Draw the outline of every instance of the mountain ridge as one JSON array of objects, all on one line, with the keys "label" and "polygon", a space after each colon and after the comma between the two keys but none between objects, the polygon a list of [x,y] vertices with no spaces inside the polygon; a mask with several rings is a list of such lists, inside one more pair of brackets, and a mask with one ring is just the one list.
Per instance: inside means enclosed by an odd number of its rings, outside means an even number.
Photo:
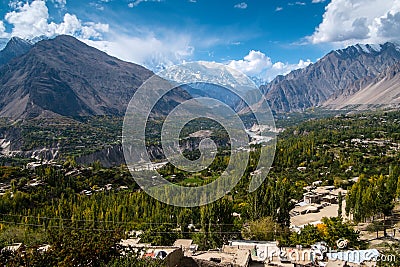
[{"label": "mountain ridge", "polygon": [[1,66],[7,63],[13,59],[18,57],[21,56],[26,53],[33,47],[33,43],[28,40],[25,40],[18,37],[12,37],[7,43],[4,48],[4,49],[0,51],[0,66]]},{"label": "mountain ridge", "polygon": [[332,51],[315,63],[305,68],[293,71],[285,76],[279,76],[266,85],[260,87],[264,93],[272,109],[278,113],[285,112],[300,112],[312,107],[321,106],[333,96],[346,92],[351,93],[348,89],[352,88],[354,93],[373,80],[385,70],[400,60],[400,47],[396,44],[388,42],[378,46],[368,45],[362,46],[360,45],[350,46],[344,49]]},{"label": "mountain ridge", "polygon": [[[14,118],[12,119],[42,117],[59,115],[70,117],[75,117],[95,115],[124,115],[127,106],[137,88],[146,80],[153,75],[152,71],[133,63],[125,62],[87,45],[71,36],[61,35],[53,39],[39,41],[25,54],[14,59],[11,64],[0,68],[0,93],[3,97],[0,101],[0,116]],[[180,100],[188,97],[182,93],[181,97],[177,93],[169,95],[166,100]]]},{"label": "mountain ridge", "polygon": [[355,92],[348,93],[352,88],[347,89],[345,93],[339,96],[333,97],[323,104],[323,106],[332,109],[363,109],[385,107],[390,107],[395,108],[400,106],[400,62],[388,68],[375,78],[373,79],[359,90]]},{"label": "mountain ridge", "polygon": [[[53,39],[41,40],[34,44],[29,41],[13,37],[0,53],[0,93],[3,97],[0,101],[0,116],[16,119],[25,118],[66,116],[75,117],[98,115],[124,115],[126,107],[137,88],[154,73],[138,64],[122,61],[67,35],[60,35]],[[295,70],[284,76],[278,76],[269,83],[260,87],[273,111],[277,113],[300,112],[312,107],[320,107],[332,109],[338,109],[355,106],[355,102],[364,101],[367,107],[375,104],[367,98],[384,91],[395,99],[381,97],[378,101],[383,101],[389,105],[397,104],[396,96],[400,90],[397,86],[398,72],[396,67],[400,61],[400,45],[388,42],[380,45],[365,45],[357,44],[343,49],[333,50],[318,61],[305,68]],[[163,114],[178,103],[191,98],[190,93],[203,95],[207,93],[214,94],[221,98],[222,92],[193,92],[178,89],[166,97],[157,108]],[[232,107],[240,112],[240,102],[235,98],[227,99],[231,106],[238,102],[238,107]]]}]

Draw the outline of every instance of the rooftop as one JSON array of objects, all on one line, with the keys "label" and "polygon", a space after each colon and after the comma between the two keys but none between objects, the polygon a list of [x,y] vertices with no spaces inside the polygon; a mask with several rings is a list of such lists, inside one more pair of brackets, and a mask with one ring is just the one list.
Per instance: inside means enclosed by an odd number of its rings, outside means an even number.
[{"label": "rooftop", "polygon": [[177,239],[174,243],[173,247],[180,247],[185,250],[188,250],[193,243],[193,240],[189,239]]},{"label": "rooftop", "polygon": [[193,258],[199,260],[204,260],[212,262],[221,263],[227,263],[234,264],[234,266],[242,267],[246,267],[249,265],[250,259],[250,251],[248,250],[237,249],[231,252],[212,251],[204,252],[197,253],[191,256]]}]

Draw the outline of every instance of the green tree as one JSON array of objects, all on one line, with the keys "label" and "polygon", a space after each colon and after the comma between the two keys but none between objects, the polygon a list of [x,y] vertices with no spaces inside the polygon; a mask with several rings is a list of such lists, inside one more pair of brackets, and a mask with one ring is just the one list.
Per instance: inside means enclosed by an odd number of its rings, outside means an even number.
[{"label": "green tree", "polygon": [[282,231],[282,227],[275,221],[274,221],[272,217],[265,217],[254,221],[250,221],[248,224],[243,226],[242,231],[242,236],[246,239],[250,240],[263,241],[271,241],[276,240],[278,235],[280,235]]},{"label": "green tree", "polygon": [[314,244],[323,240],[322,237],[321,233],[316,226],[312,225],[307,225],[302,229],[301,229],[300,233],[297,233],[293,232],[290,236],[290,242],[292,246],[299,245],[305,246],[308,247]]},{"label": "green tree", "polygon": [[400,199],[400,177],[398,178],[397,189],[397,194],[396,194],[398,199],[399,197]]},{"label": "green tree", "polygon": [[400,242],[398,242],[394,244],[387,244],[385,249],[384,250],[381,254],[383,254],[382,258],[385,257],[385,260],[378,261],[378,265],[376,266],[383,267],[396,267],[400,266]]},{"label": "green tree", "polygon": [[178,230],[172,229],[171,224],[162,224],[162,225],[151,227],[144,231],[142,235],[141,236],[141,241],[144,243],[149,243],[155,246],[171,246],[174,242],[176,239],[181,238],[181,234]]},{"label": "green tree", "polygon": [[339,192],[338,197],[338,216],[341,220],[342,219],[343,207],[343,197],[341,192]]},{"label": "green tree", "polygon": [[220,247],[230,239],[237,238],[240,236],[235,233],[238,230],[235,228],[234,219],[232,215],[233,211],[233,203],[227,198],[229,197],[225,197],[213,203],[200,207],[200,219],[201,231],[200,235],[197,235],[196,239],[202,238],[202,242],[198,244],[201,249],[218,248]]},{"label": "green tree", "polygon": [[118,230],[114,231],[101,231],[79,230],[70,230],[60,229],[60,230],[49,231],[49,244],[52,246],[48,253],[49,257],[54,260],[54,264],[48,266],[87,266],[90,264],[93,266],[98,266],[103,265],[119,255],[119,247],[118,245],[121,239],[122,235],[121,231]]},{"label": "green tree", "polygon": [[323,218],[322,221],[324,225],[325,230],[322,231],[322,236],[323,240],[327,242],[330,247],[336,247],[336,243],[338,240],[343,238],[349,240],[349,247],[358,249],[362,248],[365,244],[359,240],[359,232],[354,230],[353,226],[347,223],[342,222],[341,218],[334,217],[330,218]]},{"label": "green tree", "polygon": [[120,231],[101,231],[79,230],[55,229],[49,232],[48,240],[51,248],[45,252],[39,252],[34,248],[27,250],[23,253],[10,254],[6,251],[0,252],[0,258],[1,262],[10,267],[29,266],[35,266],[39,267],[52,266],[68,267],[79,266],[105,266],[111,261],[121,256],[120,251],[119,243],[122,235]]}]

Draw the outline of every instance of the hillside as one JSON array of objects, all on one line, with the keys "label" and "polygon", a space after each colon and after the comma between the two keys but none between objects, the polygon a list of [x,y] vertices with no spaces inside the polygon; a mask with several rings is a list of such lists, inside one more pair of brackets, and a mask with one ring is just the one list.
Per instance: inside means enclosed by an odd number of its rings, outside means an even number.
[{"label": "hillside", "polygon": [[374,80],[384,74],[386,70],[400,61],[400,46],[392,43],[386,43],[382,45],[360,45],[350,46],[345,49],[332,51],[317,62],[309,66],[304,69],[296,70],[285,76],[279,76],[267,85],[261,87],[273,110],[277,112],[287,112],[302,111],[308,108],[322,105],[333,97],[337,99],[335,106],[343,106],[339,102],[369,85]]},{"label": "hillside", "polygon": [[390,67],[389,67],[369,83],[363,86],[362,89],[353,93],[351,87],[341,95],[333,97],[323,104],[324,106],[331,109],[359,109],[378,108],[382,107],[387,108],[394,108],[399,107],[400,103],[400,63],[398,63]]},{"label": "hillside", "polygon": [[[150,70],[138,65],[122,61],[85,44],[70,36],[59,36],[54,39],[41,41],[34,45],[25,55],[15,58],[11,64],[0,68],[0,111],[0,116],[15,119],[22,118],[55,117],[59,116],[76,117],[95,115],[123,115],[131,98],[138,87],[153,74]],[[175,103],[189,97],[183,93],[173,93],[165,98],[165,103]],[[169,109],[168,105],[163,105],[163,109]]]}]

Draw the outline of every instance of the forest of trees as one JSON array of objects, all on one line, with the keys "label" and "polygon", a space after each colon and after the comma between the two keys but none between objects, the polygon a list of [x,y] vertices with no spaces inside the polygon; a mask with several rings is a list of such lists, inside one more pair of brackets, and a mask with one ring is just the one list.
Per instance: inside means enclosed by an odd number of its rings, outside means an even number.
[{"label": "forest of trees", "polygon": [[[205,206],[194,208],[178,208],[161,203],[140,190],[125,166],[105,168],[97,162],[89,166],[77,166],[72,156],[58,165],[43,165],[34,169],[29,169],[22,166],[0,166],[0,185],[9,186],[0,196],[0,248],[15,242],[21,242],[32,247],[46,243],[54,247],[49,258],[60,259],[79,252],[73,250],[77,242],[94,242],[89,248],[98,251],[99,266],[106,263],[112,266],[130,266],[114,256],[116,243],[126,231],[143,230],[142,241],[157,245],[171,245],[176,238],[192,238],[202,249],[219,248],[230,239],[279,240],[282,244],[307,246],[322,240],[333,246],[338,238],[346,237],[353,248],[361,248],[365,246],[359,239],[358,233],[340,218],[325,219],[322,226],[306,226],[300,234],[289,232],[290,218],[289,212],[294,206],[293,200],[300,200],[306,186],[317,180],[323,181],[323,185],[331,185],[348,189],[346,212],[351,215],[355,222],[361,222],[378,215],[385,216],[390,215],[400,195],[400,173],[399,169],[400,155],[397,150],[400,146],[399,112],[337,117],[307,121],[298,125],[288,127],[279,137],[273,166],[265,182],[253,194],[247,191],[252,173],[256,168],[260,150],[256,147],[251,153],[251,157],[244,176],[233,190],[224,198]],[[220,153],[209,171],[203,173],[195,179],[188,174],[168,165],[160,171],[165,177],[176,175],[175,183],[200,185],[216,178],[229,158],[226,154]],[[45,256],[32,253],[32,261]],[[61,248],[60,242],[70,242],[68,246]],[[29,259],[9,258],[9,262]],[[41,181],[37,186],[31,186],[33,181]],[[360,177],[355,184],[351,179],[355,177]],[[80,237],[68,240],[67,235]],[[305,171],[299,171],[297,167],[305,167]],[[110,241],[103,241],[108,235]],[[233,213],[241,214],[234,218]]]}]

